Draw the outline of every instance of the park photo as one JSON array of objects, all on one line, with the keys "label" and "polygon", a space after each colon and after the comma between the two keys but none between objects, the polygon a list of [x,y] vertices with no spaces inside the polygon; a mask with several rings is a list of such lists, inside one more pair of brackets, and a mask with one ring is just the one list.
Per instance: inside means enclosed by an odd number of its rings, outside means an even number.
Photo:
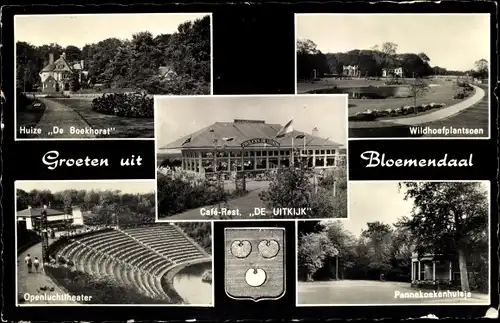
[{"label": "park photo", "polygon": [[154,95],[210,95],[212,84],[211,44],[212,26],[210,13],[151,13],[147,14],[92,14],[70,15],[19,15],[14,17],[15,29],[15,130],[16,140],[33,139],[152,139],[154,135]]},{"label": "park photo", "polygon": [[343,93],[349,95],[349,138],[455,138],[490,139],[490,14],[295,14],[296,56],[296,93],[322,94],[327,93]]},{"label": "park photo", "polygon": [[349,182],[349,220],[298,221],[297,288],[297,306],[452,305],[490,305],[490,182],[363,182]]},{"label": "park photo", "polygon": [[159,221],[184,220],[246,220],[250,219],[347,218],[347,95],[299,95],[265,96],[252,96],[169,97],[155,96],[155,141],[157,156],[157,208]]},{"label": "park photo", "polygon": [[114,306],[142,305],[155,306],[213,306],[212,271],[212,227],[210,222],[155,223],[155,180],[134,180],[90,181],[16,181],[16,284],[16,306]]}]

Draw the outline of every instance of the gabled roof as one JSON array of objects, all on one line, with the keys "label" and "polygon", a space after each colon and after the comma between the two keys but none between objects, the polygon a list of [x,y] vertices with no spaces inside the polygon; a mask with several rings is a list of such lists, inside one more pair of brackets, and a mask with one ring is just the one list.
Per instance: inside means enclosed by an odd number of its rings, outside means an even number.
[{"label": "gabled roof", "polygon": [[[278,141],[281,147],[287,148],[292,146],[292,139],[299,135],[305,135],[305,141],[308,148],[324,147],[337,148],[342,146],[338,143],[308,134],[301,131],[295,130],[281,138],[276,138],[276,135],[283,126],[279,124],[267,124],[263,121],[251,122],[241,122],[235,119],[235,122],[217,122],[194,133],[183,137],[159,149],[185,149],[208,148],[214,148],[213,140],[217,138],[217,147],[224,145],[228,148],[241,148],[241,143],[249,139],[262,138],[272,139]],[[303,139],[294,139],[294,146],[298,148],[303,146]],[[264,144],[256,144],[249,147],[264,147]],[[222,138],[234,138],[230,141],[226,141]],[[213,128],[213,132],[209,131]],[[190,138],[189,142],[186,141]]]},{"label": "gabled roof", "polygon": [[176,73],[173,68],[172,66],[160,66],[158,69],[158,73],[160,77],[161,78],[165,78],[168,74],[172,74],[176,75]]},{"label": "gabled roof", "polygon": [[[56,60],[52,63],[49,64],[42,69],[41,72],[48,72],[65,71],[74,72],[73,66],[68,62],[64,56],[61,56]],[[61,65],[65,66],[62,68],[58,67]]]},{"label": "gabled roof", "polygon": [[43,81],[46,82],[50,80],[56,81],[55,78],[51,75],[50,75]]},{"label": "gabled roof", "polygon": [[[17,212],[17,216],[20,217],[37,217],[41,216],[41,212],[44,208],[28,208]],[[63,211],[50,208],[46,208],[47,214],[47,216],[62,215],[66,213]]]}]

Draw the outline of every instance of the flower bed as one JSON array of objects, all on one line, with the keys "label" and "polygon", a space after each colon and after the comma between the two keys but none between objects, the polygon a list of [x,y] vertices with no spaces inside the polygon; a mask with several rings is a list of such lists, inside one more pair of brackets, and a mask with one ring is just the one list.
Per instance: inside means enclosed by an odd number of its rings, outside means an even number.
[{"label": "flower bed", "polygon": [[154,118],[154,100],[152,97],[148,97],[145,93],[112,93],[110,94],[105,94],[92,100],[92,110],[105,114],[133,118]]},{"label": "flower bed", "polygon": [[396,109],[392,109],[378,110],[377,109],[371,110],[369,109],[363,112],[359,112],[355,115],[349,117],[349,121],[372,121],[378,118],[385,117],[383,118],[392,117],[397,117],[404,116],[412,114],[419,113],[435,109],[442,108],[447,105],[443,103],[436,103],[432,102],[432,103],[415,106],[407,105]]}]

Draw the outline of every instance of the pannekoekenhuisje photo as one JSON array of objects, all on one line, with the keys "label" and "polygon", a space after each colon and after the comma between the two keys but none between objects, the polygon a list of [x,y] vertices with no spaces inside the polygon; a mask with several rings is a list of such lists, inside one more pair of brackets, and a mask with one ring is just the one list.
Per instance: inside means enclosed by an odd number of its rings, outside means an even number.
[{"label": "pannekoekenhuisje photo", "polygon": [[366,182],[349,182],[349,220],[298,221],[298,265],[297,306],[371,306],[394,305],[490,305],[490,182],[412,182],[378,181]]},{"label": "pannekoekenhuisje photo", "polygon": [[[489,85],[490,65],[490,14],[458,14],[331,14],[296,14],[297,93],[347,93],[349,97],[349,138],[402,138],[490,138],[490,89]],[[331,37],[332,33],[342,30],[342,37]],[[457,27],[464,24],[466,28],[457,33]]]},{"label": "pannekoekenhuisje photo", "polygon": [[16,306],[78,305],[93,306],[127,306],[131,305],[184,306],[213,306],[212,275],[212,227],[210,222],[170,223],[155,223],[155,180],[129,180],[97,181],[86,180],[82,181],[16,181],[16,235],[17,253],[16,286]]},{"label": "pannekoekenhuisje photo", "polygon": [[32,15],[15,15],[15,78],[16,86],[15,101],[16,139],[36,138],[41,139],[81,139],[154,138],[153,95],[160,94],[178,95],[211,94],[211,13],[149,13],[143,14]]},{"label": "pannekoekenhuisje photo", "polygon": [[159,96],[155,98],[156,128],[158,220],[169,220],[224,219],[228,220],[251,219],[347,218],[347,166],[346,151],[347,135],[346,126],[347,95],[326,95],[320,96],[300,95],[296,96],[222,96],[200,97],[169,97]]}]

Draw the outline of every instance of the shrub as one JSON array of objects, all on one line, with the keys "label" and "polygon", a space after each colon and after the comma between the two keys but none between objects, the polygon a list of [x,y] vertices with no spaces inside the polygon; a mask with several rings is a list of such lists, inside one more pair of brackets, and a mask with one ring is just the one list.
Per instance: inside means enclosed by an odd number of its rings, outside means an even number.
[{"label": "shrub", "polygon": [[68,291],[71,295],[86,295],[91,296],[89,303],[94,304],[150,304],[169,303],[168,299],[154,299],[139,293],[134,289],[121,285],[109,278],[100,278],[94,277],[86,273],[59,266],[46,266],[45,271]]},{"label": "shrub", "polygon": [[214,183],[202,176],[187,173],[181,170],[172,172],[168,175],[158,174],[158,180],[157,184],[158,192],[158,209],[160,214],[168,216],[182,212],[186,210],[208,205],[212,205],[222,201],[226,201],[229,196],[227,192],[223,191]]},{"label": "shrub", "polygon": [[154,114],[154,99],[149,97],[144,93],[113,93],[109,94],[105,94],[92,100],[92,110],[105,114],[114,115],[122,117],[137,118],[153,118]]},{"label": "shrub", "polygon": [[372,121],[376,119],[378,117],[370,111],[371,112],[364,111],[366,112],[359,112],[355,115],[353,116],[349,116],[349,121]]},{"label": "shrub", "polygon": [[156,77],[154,77],[140,85],[149,93],[154,94],[186,95],[206,95],[210,94],[210,87],[203,81],[194,79],[194,78],[188,75],[179,75],[167,80],[160,79]]},{"label": "shrub", "polygon": [[29,108],[34,101],[35,99],[31,97],[27,97],[20,89],[16,89],[16,107],[17,111],[20,111],[29,109]]},{"label": "shrub", "polygon": [[212,284],[212,271],[210,270],[208,270],[204,272],[201,279],[202,279],[203,282],[206,282]]}]

